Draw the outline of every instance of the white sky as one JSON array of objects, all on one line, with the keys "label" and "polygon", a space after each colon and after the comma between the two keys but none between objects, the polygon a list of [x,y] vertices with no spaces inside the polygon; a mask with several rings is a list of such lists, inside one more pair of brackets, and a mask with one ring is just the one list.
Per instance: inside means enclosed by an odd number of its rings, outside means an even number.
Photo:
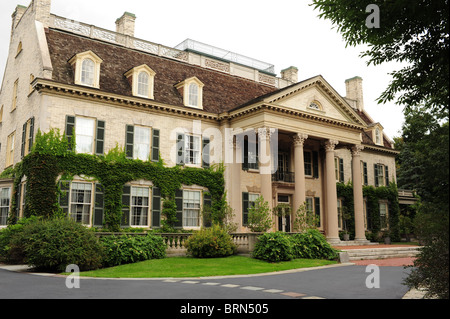
[{"label": "white sky", "polygon": [[[75,1],[59,0],[52,0],[52,13],[61,16],[115,31],[115,20],[127,11],[137,15],[135,37],[173,47],[188,38],[228,50],[275,65],[275,71],[279,77],[281,70],[290,66],[296,66],[299,70],[299,81],[321,74],[341,95],[345,97],[345,80],[358,75],[363,78],[365,108],[374,120],[381,123],[389,137],[399,136],[403,120],[402,108],[393,103],[378,105],[375,101],[385,89],[391,80],[388,73],[400,68],[399,64],[390,64],[374,67],[368,67],[365,61],[359,57],[364,48],[346,47],[341,37],[328,20],[318,19],[318,13],[309,4],[311,0],[229,0],[225,2],[206,0],[179,0],[163,1],[129,0],[79,0]],[[11,16],[18,4],[28,6],[31,0],[1,0],[0,7],[0,79],[2,79],[9,47]]]}]

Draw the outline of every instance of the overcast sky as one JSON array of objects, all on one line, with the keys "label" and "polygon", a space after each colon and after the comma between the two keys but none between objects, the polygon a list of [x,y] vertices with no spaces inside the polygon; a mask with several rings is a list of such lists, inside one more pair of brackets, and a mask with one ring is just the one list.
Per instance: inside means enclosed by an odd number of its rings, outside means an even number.
[{"label": "overcast sky", "polygon": [[[139,38],[173,47],[188,38],[222,48],[275,65],[275,71],[279,77],[281,70],[290,66],[296,66],[299,70],[299,81],[321,74],[341,95],[345,97],[345,80],[355,76],[363,77],[365,108],[374,120],[381,123],[389,137],[399,136],[403,120],[402,108],[394,104],[378,105],[375,101],[389,84],[391,77],[387,74],[400,67],[393,63],[375,67],[368,67],[365,60],[358,57],[365,47],[345,47],[345,43],[329,21],[317,18],[319,13],[310,6],[311,0],[230,0],[223,2],[207,0],[181,0],[163,1],[129,0],[79,0],[75,1],[59,0],[52,0],[52,13],[68,18],[115,31],[115,21],[126,11],[133,13],[137,16],[135,36]],[[18,4],[28,6],[31,0],[0,0],[0,78],[2,78],[8,52],[11,23],[11,15]]]}]

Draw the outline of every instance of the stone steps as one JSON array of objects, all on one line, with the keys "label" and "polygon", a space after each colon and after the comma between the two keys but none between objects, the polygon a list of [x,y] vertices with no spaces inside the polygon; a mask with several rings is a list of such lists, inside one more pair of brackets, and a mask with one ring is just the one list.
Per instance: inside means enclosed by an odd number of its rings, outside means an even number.
[{"label": "stone steps", "polygon": [[348,261],[357,260],[365,260],[394,258],[415,257],[419,252],[421,247],[415,246],[411,247],[403,247],[381,248],[375,248],[353,249],[341,249],[342,251],[348,253]]}]

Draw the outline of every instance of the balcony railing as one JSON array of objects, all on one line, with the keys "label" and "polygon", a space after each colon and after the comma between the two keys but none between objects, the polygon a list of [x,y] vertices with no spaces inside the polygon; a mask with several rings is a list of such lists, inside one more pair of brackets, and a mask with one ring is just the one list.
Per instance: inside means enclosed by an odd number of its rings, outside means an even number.
[{"label": "balcony railing", "polygon": [[293,183],[295,182],[294,173],[295,172],[287,172],[277,171],[276,173],[272,174],[272,181],[275,182],[280,182]]}]

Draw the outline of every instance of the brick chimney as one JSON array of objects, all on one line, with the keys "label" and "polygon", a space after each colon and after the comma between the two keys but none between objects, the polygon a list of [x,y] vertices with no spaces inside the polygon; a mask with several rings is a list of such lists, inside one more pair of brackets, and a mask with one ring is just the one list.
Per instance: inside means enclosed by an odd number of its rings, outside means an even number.
[{"label": "brick chimney", "polygon": [[362,111],[364,110],[363,89],[363,85],[362,84],[363,80],[361,77],[357,76],[352,78],[345,81],[346,85],[346,99],[347,99],[351,100],[353,105],[357,110]]},{"label": "brick chimney", "polygon": [[49,27],[50,19],[51,4],[51,0],[32,0],[31,4],[32,10],[35,15],[35,20],[41,22],[44,26],[45,28]]},{"label": "brick chimney", "polygon": [[286,80],[293,83],[297,83],[298,81],[298,70],[296,67],[292,66],[290,67],[285,69],[281,71],[281,75],[282,79]]},{"label": "brick chimney", "polygon": [[130,36],[130,37],[134,37],[135,31],[135,23],[136,17],[133,13],[125,12],[122,16],[116,20],[116,32],[119,33]]}]

